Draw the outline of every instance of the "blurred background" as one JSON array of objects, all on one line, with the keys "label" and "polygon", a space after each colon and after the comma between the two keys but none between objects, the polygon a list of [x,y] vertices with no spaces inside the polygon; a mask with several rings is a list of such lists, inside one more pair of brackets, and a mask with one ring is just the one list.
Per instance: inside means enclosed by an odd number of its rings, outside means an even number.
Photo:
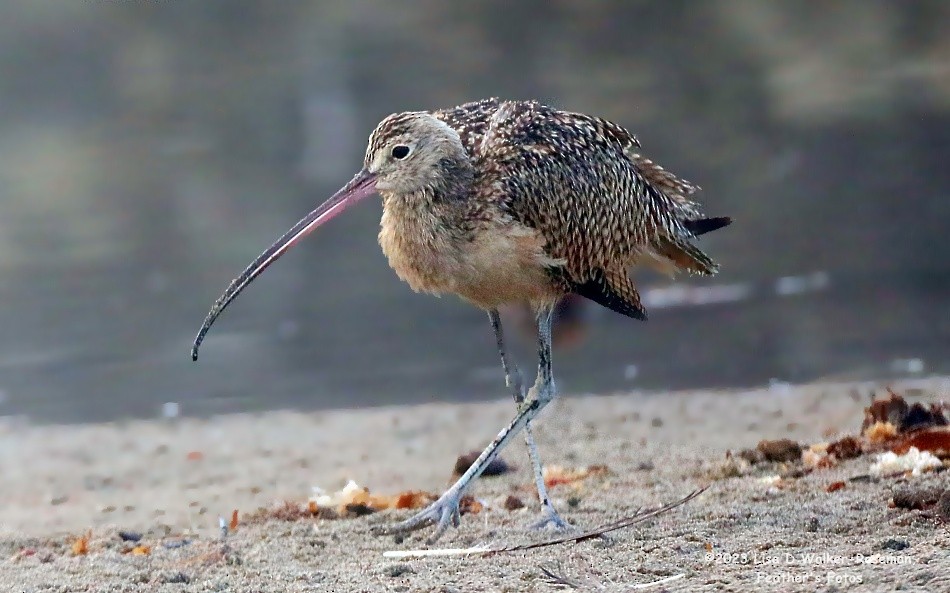
[{"label": "blurred background", "polygon": [[[644,274],[641,283],[652,320],[642,324],[592,306],[581,311],[582,339],[554,354],[562,393],[733,386],[950,372],[950,35],[950,3],[844,1],[804,4],[748,0],[666,1],[318,2],[70,2],[33,0],[4,5],[0,28],[0,414],[50,423],[158,416],[167,401],[194,415],[284,407],[313,408],[508,397],[486,315],[455,299],[417,295],[395,277],[376,244],[380,203],[372,199],[317,232],[255,282],[215,325],[196,365],[189,358],[190,343],[212,302],[249,261],[359,170],[367,137],[381,118],[394,111],[440,108],[487,96],[529,98],[611,119],[637,133],[648,156],[704,188],[700,196],[709,215],[732,215],[736,224],[701,240],[723,269],[715,279],[666,279]],[[520,349],[525,374],[534,376],[533,346]]]}]

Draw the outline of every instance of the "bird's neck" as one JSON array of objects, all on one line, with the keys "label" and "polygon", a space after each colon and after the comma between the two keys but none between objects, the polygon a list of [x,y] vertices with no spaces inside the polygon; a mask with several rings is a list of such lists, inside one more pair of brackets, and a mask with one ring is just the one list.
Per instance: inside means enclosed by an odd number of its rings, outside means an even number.
[{"label": "bird's neck", "polygon": [[471,199],[472,184],[462,171],[447,182],[432,184],[410,193],[395,194],[382,191],[383,203],[379,242],[392,267],[400,278],[409,283],[413,289],[438,294],[452,291],[454,286],[454,272],[464,259],[465,246],[474,238],[478,217],[475,206],[477,201]]},{"label": "bird's neck", "polygon": [[458,158],[448,157],[442,159],[437,169],[439,173],[417,190],[405,193],[382,192],[384,213],[383,222],[393,225],[399,231],[428,238],[463,239],[460,235],[469,230],[473,216],[474,201],[470,199],[474,188],[474,169],[469,158],[460,154]]},{"label": "bird's neck", "polygon": [[471,218],[469,194],[458,191],[442,191],[432,188],[426,188],[409,194],[383,195],[383,215],[381,223],[384,228],[389,227],[407,240],[431,243],[458,240],[468,227],[467,221]]}]

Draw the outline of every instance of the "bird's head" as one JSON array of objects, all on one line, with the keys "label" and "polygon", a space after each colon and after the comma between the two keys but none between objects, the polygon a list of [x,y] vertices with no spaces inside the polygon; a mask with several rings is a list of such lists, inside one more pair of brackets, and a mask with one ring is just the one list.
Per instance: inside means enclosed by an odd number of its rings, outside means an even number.
[{"label": "bird's head", "polygon": [[302,238],[343,211],[349,206],[379,191],[384,197],[412,195],[421,192],[459,193],[472,179],[471,164],[457,132],[440,120],[426,112],[406,112],[388,116],[379,124],[370,137],[363,169],[329,199],[297,223],[245,269],[241,275],[234,279],[225,292],[214,304],[199,332],[192,347],[192,359],[197,360],[198,348],[215,320],[246,286]]},{"label": "bird's head", "polygon": [[382,120],[370,136],[364,161],[364,171],[375,177],[376,190],[385,195],[399,196],[429,190],[439,190],[456,180],[452,179],[469,160],[457,131],[427,112],[405,112],[391,115]]}]

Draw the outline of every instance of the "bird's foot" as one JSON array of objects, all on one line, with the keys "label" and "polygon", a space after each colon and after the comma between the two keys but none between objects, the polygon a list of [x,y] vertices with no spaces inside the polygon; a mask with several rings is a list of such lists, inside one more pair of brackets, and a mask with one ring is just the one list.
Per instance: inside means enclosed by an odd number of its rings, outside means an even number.
[{"label": "bird's foot", "polygon": [[408,519],[392,525],[375,527],[372,531],[377,535],[401,535],[436,524],[435,532],[427,539],[427,544],[431,545],[444,534],[450,524],[457,528],[460,523],[460,512],[459,508],[461,497],[460,493],[453,489],[449,489],[437,500],[424,509]]},{"label": "bird's foot", "polygon": [[[571,535],[571,532],[579,534],[580,530],[577,527],[561,518],[551,504],[542,507],[542,518],[528,526],[530,530],[551,530],[558,533]],[[606,545],[610,545],[613,541],[610,535],[601,533],[594,536]]]},{"label": "bird's foot", "polygon": [[573,525],[563,519],[551,505],[542,506],[542,517],[537,521],[528,525],[531,530],[552,530],[558,532],[564,532],[571,531],[576,529]]}]

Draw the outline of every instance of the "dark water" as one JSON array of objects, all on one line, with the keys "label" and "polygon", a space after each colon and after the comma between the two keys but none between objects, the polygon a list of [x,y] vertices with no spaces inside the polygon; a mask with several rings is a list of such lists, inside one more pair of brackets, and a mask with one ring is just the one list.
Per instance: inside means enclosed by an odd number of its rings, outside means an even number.
[{"label": "dark water", "polygon": [[[190,342],[211,303],[246,263],[359,168],[366,137],[380,118],[395,110],[442,107],[485,96],[531,97],[613,119],[638,133],[647,155],[705,188],[700,197],[712,215],[733,215],[737,223],[703,241],[724,270],[716,279],[688,280],[689,293],[653,277],[643,279],[652,318],[646,325],[593,309],[585,343],[554,355],[559,384],[566,393],[745,385],[824,378],[869,378],[950,371],[950,168],[949,3],[936,1],[881,4],[842,1],[819,7],[722,0],[703,3],[485,4],[287,3],[265,9],[253,2],[153,3],[25,3],[0,21],[0,415],[26,415],[38,421],[71,422],[158,415],[164,402],[178,402],[184,414],[506,397],[486,315],[453,299],[415,295],[390,272],[375,241],[380,205],[368,203],[338,219],[263,275],[219,321],[194,365],[188,357]],[[534,365],[528,345],[520,350],[527,371]]]},{"label": "dark water", "polygon": [[[307,409],[431,401],[458,401],[505,396],[490,329],[485,315],[452,298],[437,299],[413,293],[381,269],[374,271],[381,287],[374,291],[360,291],[365,279],[335,264],[306,265],[327,255],[315,247],[274,270],[222,319],[205,345],[199,363],[190,362],[188,347],[206,305],[222,284],[181,274],[116,267],[51,270],[46,279],[30,278],[4,287],[2,299],[30,306],[3,310],[3,327],[19,328],[18,339],[3,342],[3,414],[24,414],[41,421],[72,422],[159,415],[164,402],[178,402],[182,413],[198,415],[277,408]],[[599,309],[592,310],[584,344],[554,355],[561,390],[574,393],[636,388],[658,389],[762,384],[771,380],[805,381],[817,378],[865,379],[928,372],[950,372],[950,331],[946,317],[937,313],[946,302],[947,279],[923,289],[882,289],[875,278],[860,278],[815,293],[781,297],[765,282],[739,302],[655,309],[649,323],[639,323]],[[528,373],[534,363],[529,339],[509,327]],[[288,303],[276,301],[273,292],[300,294]],[[372,267],[384,268],[381,253]],[[68,291],[69,309],[61,304]],[[320,294],[332,289],[339,297]]]}]

